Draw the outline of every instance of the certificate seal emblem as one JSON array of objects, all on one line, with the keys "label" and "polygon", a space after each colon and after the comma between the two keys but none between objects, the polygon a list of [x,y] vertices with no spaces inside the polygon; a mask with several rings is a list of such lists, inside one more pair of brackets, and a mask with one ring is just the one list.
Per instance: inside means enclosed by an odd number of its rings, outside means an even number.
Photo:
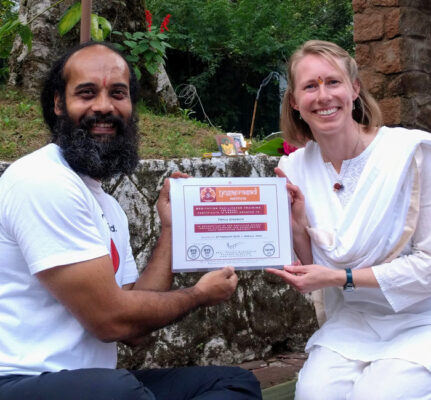
[{"label": "certificate seal emblem", "polygon": [[200,251],[198,247],[193,245],[187,249],[187,255],[189,259],[194,260],[198,258],[200,254]]},{"label": "certificate seal emblem", "polygon": [[273,256],[275,252],[275,248],[272,244],[268,243],[263,246],[263,252],[265,256],[269,257]]},{"label": "certificate seal emblem", "polygon": [[213,257],[214,253],[214,251],[212,247],[208,245],[204,245],[201,250],[201,254],[204,259],[209,259]]},{"label": "certificate seal emblem", "polygon": [[214,187],[201,187],[200,190],[200,201],[203,202],[215,202],[216,200],[216,188]]}]

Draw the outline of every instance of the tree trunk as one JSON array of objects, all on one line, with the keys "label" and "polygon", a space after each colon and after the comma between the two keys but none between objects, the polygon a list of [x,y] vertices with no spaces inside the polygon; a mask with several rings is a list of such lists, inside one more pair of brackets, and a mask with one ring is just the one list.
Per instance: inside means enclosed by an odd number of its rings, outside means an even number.
[{"label": "tree trunk", "polygon": [[[38,95],[47,72],[50,68],[54,60],[64,53],[66,49],[78,44],[80,39],[79,30],[80,24],[78,24],[62,38],[59,34],[57,28],[58,21],[69,6],[76,2],[76,0],[66,0],[42,14],[31,23],[31,29],[33,33],[33,46],[30,54],[17,35],[9,60],[9,66],[10,72],[9,85],[20,88],[29,94]],[[112,25],[113,30],[133,32],[146,30],[145,17],[145,0],[115,0],[107,1],[93,0],[93,12],[107,19]],[[151,103],[163,103],[169,111],[177,108],[178,102],[169,80],[163,67],[161,65],[160,74],[154,77],[144,74],[143,93]],[[20,0],[19,18],[23,23],[27,23],[40,13],[54,4],[59,0]]]},{"label": "tree trunk", "polygon": [[[33,21],[31,25],[31,29],[33,33],[32,51],[28,54],[28,49],[23,44],[18,35],[15,41],[9,59],[9,66],[10,72],[9,85],[21,88],[25,91],[31,94],[38,94],[43,80],[53,61],[68,47],[73,44],[72,35],[61,39],[57,31],[57,24],[62,14],[75,0],[66,0],[60,5],[49,10]],[[57,1],[52,0],[28,0],[24,1],[20,1],[19,16],[21,22],[28,23],[30,20]]]}]

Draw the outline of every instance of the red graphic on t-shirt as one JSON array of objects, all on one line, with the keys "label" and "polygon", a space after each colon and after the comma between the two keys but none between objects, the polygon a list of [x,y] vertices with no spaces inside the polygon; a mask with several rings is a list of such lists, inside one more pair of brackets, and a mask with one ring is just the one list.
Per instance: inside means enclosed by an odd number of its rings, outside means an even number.
[{"label": "red graphic on t-shirt", "polygon": [[118,252],[116,247],[115,244],[111,238],[111,257],[113,264],[115,273],[118,271],[120,260]]}]

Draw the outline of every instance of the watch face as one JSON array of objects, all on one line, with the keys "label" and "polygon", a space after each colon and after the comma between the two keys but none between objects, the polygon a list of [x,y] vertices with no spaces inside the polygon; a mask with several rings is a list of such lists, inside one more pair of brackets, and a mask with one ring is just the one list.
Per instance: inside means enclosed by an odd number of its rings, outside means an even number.
[{"label": "watch face", "polygon": [[351,292],[354,290],[355,286],[354,287],[353,283],[346,283],[343,288],[344,291]]}]

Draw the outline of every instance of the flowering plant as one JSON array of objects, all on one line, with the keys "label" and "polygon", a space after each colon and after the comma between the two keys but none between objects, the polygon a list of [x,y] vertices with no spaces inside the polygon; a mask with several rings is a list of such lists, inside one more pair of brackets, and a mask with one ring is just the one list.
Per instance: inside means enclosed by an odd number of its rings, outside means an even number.
[{"label": "flowering plant", "polygon": [[298,148],[294,146],[285,141],[283,141],[282,147],[278,149],[278,152],[282,155],[288,155],[296,151],[297,149]]},{"label": "flowering plant", "polygon": [[151,32],[152,22],[152,15],[150,11],[149,10],[145,10],[145,15],[146,21],[147,31]]},{"label": "flowering plant", "polygon": [[258,153],[262,153],[267,155],[272,156],[288,155],[297,150],[297,148],[289,144],[280,137],[276,137],[276,138],[266,141],[262,144],[255,148],[253,152]]},{"label": "flowering plant", "polygon": [[168,27],[167,26],[169,22],[169,20],[171,16],[171,14],[167,14],[162,23],[160,27],[160,33],[163,33],[165,31],[169,31]]},{"label": "flowering plant", "polygon": [[123,44],[116,44],[116,47],[121,51],[130,53],[125,58],[132,63],[138,79],[142,76],[140,68],[143,65],[149,73],[153,75],[157,73],[160,66],[165,64],[166,53],[166,49],[171,47],[166,40],[168,37],[165,31],[169,31],[168,25],[171,15],[167,13],[160,26],[159,32],[152,30],[153,19],[150,10],[145,10],[146,25],[147,29],[146,32],[135,32],[132,34],[128,32],[113,32],[113,34],[124,36]]}]

